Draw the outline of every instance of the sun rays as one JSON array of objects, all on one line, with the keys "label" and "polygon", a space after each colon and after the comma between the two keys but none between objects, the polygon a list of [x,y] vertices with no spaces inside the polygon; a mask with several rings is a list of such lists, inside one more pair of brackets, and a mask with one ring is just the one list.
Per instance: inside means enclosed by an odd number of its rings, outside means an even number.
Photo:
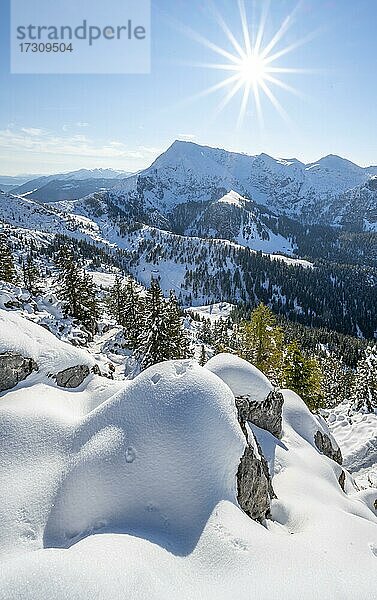
[{"label": "sun rays", "polygon": [[280,65],[275,62],[309,41],[316,33],[284,45],[284,37],[293,23],[297,8],[285,18],[277,31],[269,40],[265,40],[266,23],[269,13],[269,1],[264,3],[258,26],[253,35],[250,30],[250,22],[247,15],[244,0],[236,0],[240,18],[240,32],[232,32],[227,23],[211,1],[212,14],[232,47],[231,51],[216,44],[210,40],[191,30],[186,30],[192,39],[205,46],[221,58],[221,62],[197,63],[193,66],[223,71],[226,75],[215,84],[205,89],[190,99],[195,99],[220,91],[226,91],[214,111],[213,118],[217,117],[235,96],[240,96],[240,101],[236,124],[241,125],[252,102],[260,125],[263,125],[263,116],[262,105],[265,98],[269,101],[284,120],[289,120],[289,116],[277,97],[278,89],[300,96],[304,96],[300,91],[283,81],[284,74],[303,73],[308,73],[312,70],[300,69]]}]

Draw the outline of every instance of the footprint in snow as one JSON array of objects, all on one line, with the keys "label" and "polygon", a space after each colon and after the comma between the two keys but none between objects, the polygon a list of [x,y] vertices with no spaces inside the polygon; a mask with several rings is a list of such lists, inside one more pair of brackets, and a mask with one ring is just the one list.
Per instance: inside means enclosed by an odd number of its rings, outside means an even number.
[{"label": "footprint in snow", "polygon": [[125,456],[127,464],[128,463],[133,463],[136,458],[136,450],[132,447],[128,447],[125,452]]},{"label": "footprint in snow", "polygon": [[161,375],[159,373],[155,373],[151,378],[151,380],[153,384],[157,384],[157,382],[161,379]]}]

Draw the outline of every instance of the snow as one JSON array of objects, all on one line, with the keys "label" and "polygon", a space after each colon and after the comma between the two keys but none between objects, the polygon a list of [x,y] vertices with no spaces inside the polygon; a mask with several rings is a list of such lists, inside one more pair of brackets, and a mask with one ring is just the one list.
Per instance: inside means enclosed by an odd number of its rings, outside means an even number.
[{"label": "snow", "polygon": [[205,367],[224,381],[230,388],[235,396],[249,395],[253,401],[262,401],[266,399],[269,394],[273,389],[272,385],[264,374],[253,365],[240,357],[227,353],[217,354],[207,362]]},{"label": "snow", "polygon": [[187,311],[209,319],[212,323],[229,317],[232,311],[235,307],[235,305],[225,302],[221,302],[208,305],[189,307]]},{"label": "snow", "polygon": [[[318,452],[312,437],[317,428],[329,433],[324,420],[312,415],[301,399],[292,392],[284,390],[283,433],[281,440],[249,423],[267,460],[277,498],[272,501],[272,518],[261,524],[253,521],[240,510],[236,497],[236,473],[246,442],[239,426],[232,389],[238,394],[253,385],[254,395],[260,397],[272,386],[254,367],[231,355],[217,355],[206,364],[212,369],[199,367],[194,360],[171,361],[151,367],[130,381],[113,381],[92,374],[78,390],[59,389],[40,371],[0,397],[0,600],[66,600],[109,599],[155,600],[232,599],[368,600],[376,596],[377,518],[372,505],[376,494],[369,490],[358,492],[350,475],[346,474],[345,493],[337,482],[343,468]],[[13,312],[7,312],[11,326],[4,334],[8,345],[12,326],[14,346],[40,353],[44,343],[62,366],[67,360],[66,344],[51,341],[51,334],[24,320],[24,330]]]},{"label": "snow", "polygon": [[348,403],[343,403],[328,411],[325,411],[326,419],[330,429],[338,443],[343,455],[344,465],[353,475],[358,485],[362,490],[371,487],[377,488],[377,415],[375,412],[369,413],[364,413],[354,412]]},{"label": "snow", "polygon": [[7,311],[0,309],[0,353],[10,352],[22,355],[24,357],[33,359],[37,364],[41,373],[48,375],[55,374],[65,369],[79,365],[85,365],[92,367],[95,363],[94,359],[86,352],[67,343],[61,341],[44,328],[30,321],[23,318],[15,312]]}]

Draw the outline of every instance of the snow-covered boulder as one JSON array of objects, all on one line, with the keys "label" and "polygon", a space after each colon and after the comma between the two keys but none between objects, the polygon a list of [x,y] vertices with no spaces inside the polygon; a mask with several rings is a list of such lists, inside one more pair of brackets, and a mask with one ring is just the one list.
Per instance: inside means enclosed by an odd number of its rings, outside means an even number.
[{"label": "snow-covered boulder", "polygon": [[31,374],[35,370],[37,369],[37,365],[32,358],[25,357],[19,354],[10,352],[5,352],[0,354],[0,392],[2,392],[12,388]]},{"label": "snow-covered boulder", "polygon": [[60,387],[71,388],[75,388],[82,384],[83,380],[90,374],[90,370],[88,365],[82,364],[84,365],[77,365],[73,367],[70,367],[59,372],[55,375],[55,379],[57,383]]},{"label": "snow-covered boulder", "polygon": [[222,353],[213,357],[204,366],[223,380],[231,389],[235,397],[240,421],[245,422],[249,421],[261,428],[267,430],[276,437],[281,436],[283,398],[280,392],[276,390],[265,375],[253,365],[237,356],[227,353]]},{"label": "snow-covered boulder", "polygon": [[89,373],[91,369],[95,368],[96,362],[92,356],[83,350],[61,341],[43,327],[21,316],[15,312],[0,309],[0,387],[2,391],[9,389],[24,379],[36,369],[41,377],[53,377],[59,386],[68,387],[77,387]]},{"label": "snow-covered boulder", "polygon": [[284,397],[283,415],[285,424],[290,426],[294,429],[299,432],[301,436],[320,452],[337,463],[342,464],[342,455],[339,447],[328,427],[325,421],[321,416],[313,415],[304,402],[296,393],[290,390],[281,390]]},{"label": "snow-covered boulder", "polygon": [[44,543],[50,547],[65,547],[97,529],[114,528],[136,532],[176,544],[185,552],[192,547],[218,501],[227,500],[237,505],[237,471],[247,443],[238,422],[232,393],[220,379],[193,361],[170,361],[150,367],[129,383],[124,389],[87,416],[77,427],[71,438],[67,467],[58,490],[45,528]]}]

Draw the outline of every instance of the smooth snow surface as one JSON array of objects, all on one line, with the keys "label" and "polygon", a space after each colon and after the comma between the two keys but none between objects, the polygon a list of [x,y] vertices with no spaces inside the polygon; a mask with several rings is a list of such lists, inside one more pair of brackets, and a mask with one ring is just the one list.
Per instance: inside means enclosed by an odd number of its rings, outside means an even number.
[{"label": "smooth snow surface", "polygon": [[230,388],[235,396],[249,395],[253,401],[264,401],[273,389],[273,387],[266,376],[253,365],[237,356],[226,353],[217,354],[207,362],[205,367],[224,381]]},{"label": "smooth snow surface", "polygon": [[[313,445],[312,433],[320,424],[296,394],[285,392],[282,441],[251,425],[267,459],[278,498],[272,502],[272,518],[263,525],[253,521],[240,510],[236,500],[236,471],[246,443],[238,423],[233,395],[229,387],[217,375],[191,361],[172,361],[152,366],[130,382],[112,381],[92,374],[78,391],[58,389],[41,372],[0,396],[0,600],[125,600],[297,600],[369,600],[376,597],[377,541],[377,517],[373,514],[372,496],[358,493],[349,474],[346,478],[346,494],[337,483],[342,467],[320,454]],[[235,372],[233,356],[215,357],[225,371]],[[254,371],[247,373],[242,362],[239,371],[241,382],[258,379]],[[55,351],[65,362],[64,344],[56,344]],[[38,333],[30,329],[32,339]]]}]

